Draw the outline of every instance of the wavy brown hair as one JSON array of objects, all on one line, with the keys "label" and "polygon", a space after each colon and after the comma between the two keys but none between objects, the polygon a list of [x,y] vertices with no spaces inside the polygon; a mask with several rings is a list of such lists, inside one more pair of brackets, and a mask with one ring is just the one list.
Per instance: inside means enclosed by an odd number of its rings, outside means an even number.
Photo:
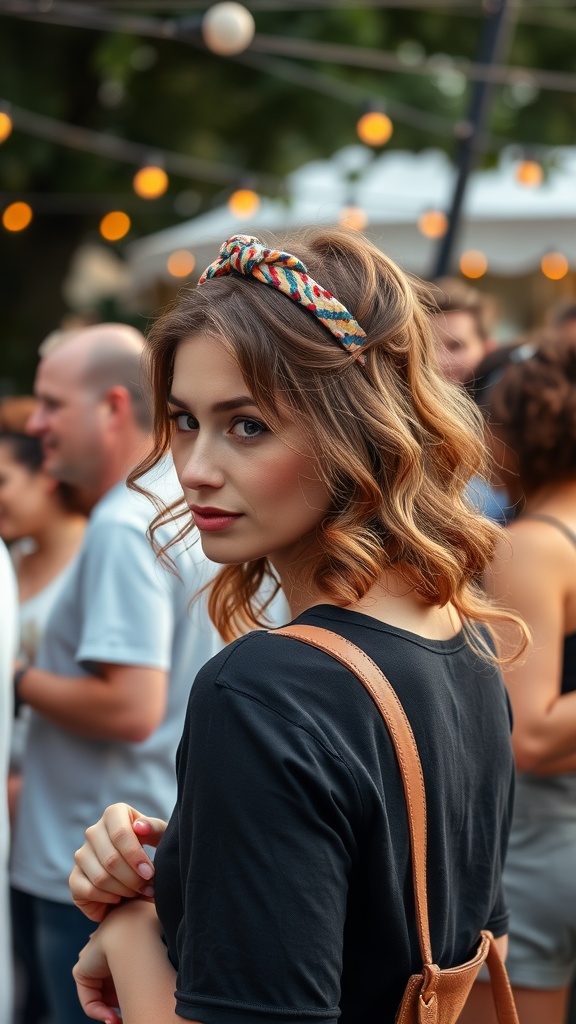
[{"label": "wavy brown hair", "polygon": [[[366,239],[338,230],[315,230],[273,242],[301,258],[310,274],[347,306],[366,333],[366,366],[342,349],[312,314],[271,287],[234,272],[182,293],[173,308],[160,318],[149,335],[151,376],[155,398],[154,450],[134,476],[148,470],[169,450],[172,425],[166,413],[175,353],[180,342],[200,332],[218,338],[234,357],[267,425],[281,432],[285,408],[296,418],[320,459],[319,471],[332,496],[332,507],[316,528],[322,553],[306,566],[311,586],[342,607],[360,599],[388,568],[393,566],[426,601],[443,606],[451,602],[458,611],[476,648],[484,646],[478,626],[513,617],[491,605],[476,585],[493,552],[500,529],[477,513],[465,496],[470,478],[485,474],[486,466],[480,415],[464,393],[439,377],[427,307],[433,305],[421,282],[411,279]],[[254,562],[223,567],[209,589],[209,614],[226,641],[262,621],[261,583],[272,573],[265,558]],[[184,503],[170,513],[181,520],[180,539],[194,528]],[[160,515],[153,525],[153,531],[166,519]]]},{"label": "wavy brown hair", "polygon": [[576,341],[563,340],[550,333],[533,336],[528,344],[513,350],[497,381],[489,391],[487,414],[491,429],[514,452],[518,477],[525,495],[532,494],[547,484],[576,479]]}]

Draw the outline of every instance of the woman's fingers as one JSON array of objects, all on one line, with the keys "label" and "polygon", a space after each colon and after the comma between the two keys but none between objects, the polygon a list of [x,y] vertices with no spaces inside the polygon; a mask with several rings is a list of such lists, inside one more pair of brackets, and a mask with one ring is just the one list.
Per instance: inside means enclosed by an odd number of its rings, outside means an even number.
[{"label": "woman's fingers", "polygon": [[78,894],[82,898],[93,897],[94,890],[100,891],[107,902],[118,902],[120,898],[131,898],[146,886],[146,882],[138,875],[123,861],[110,844],[103,855],[99,856],[91,844],[87,843],[75,853],[75,863],[79,873],[77,880],[79,890]]},{"label": "woman's fingers", "polygon": [[141,845],[157,846],[167,824],[161,820],[141,815],[138,811],[125,804],[116,804],[108,807],[99,822],[86,830],[86,846],[90,847],[100,866],[97,876],[93,877],[95,884],[110,891],[110,886],[105,882],[108,876],[130,889],[132,894],[142,892],[154,874],[153,864]]},{"label": "woman's fingers", "polygon": [[106,958],[98,940],[98,932],[96,932],[79,954],[79,959],[73,969],[73,975],[77,988],[78,997],[85,1013],[90,1018],[110,1024],[122,1024],[121,1018],[116,1008],[118,1002],[113,981],[110,974]]},{"label": "woman's fingers", "polygon": [[137,896],[150,899],[153,895],[154,865],[143,849],[142,844],[157,846],[166,826],[166,822],[140,814],[136,809],[124,804],[116,804],[108,807],[99,821],[86,830],[86,843],[75,853],[75,866],[70,876],[69,882],[74,902],[91,920],[102,921],[111,906],[123,900]]}]

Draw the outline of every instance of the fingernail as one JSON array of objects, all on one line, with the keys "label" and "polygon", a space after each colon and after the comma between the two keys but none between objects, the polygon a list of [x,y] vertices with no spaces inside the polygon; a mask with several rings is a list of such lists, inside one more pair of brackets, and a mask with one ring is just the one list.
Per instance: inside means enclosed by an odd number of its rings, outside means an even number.
[{"label": "fingernail", "polygon": [[147,880],[151,879],[154,873],[154,869],[150,864],[146,863],[141,863],[136,869],[138,873],[143,879]]},{"label": "fingernail", "polygon": [[151,828],[150,823],[144,821],[137,819],[139,820],[135,820],[133,824],[133,828],[137,826],[140,828],[143,828],[150,832]]},{"label": "fingernail", "polygon": [[154,895],[154,887],[150,885],[151,886],[147,886],[142,890],[142,894],[148,897],[153,897]]}]

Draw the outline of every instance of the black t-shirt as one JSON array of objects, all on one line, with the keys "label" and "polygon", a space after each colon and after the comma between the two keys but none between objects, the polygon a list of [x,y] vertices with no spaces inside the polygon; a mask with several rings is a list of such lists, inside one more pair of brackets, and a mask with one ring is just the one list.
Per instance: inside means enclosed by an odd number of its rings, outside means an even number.
[{"label": "black t-shirt", "polygon": [[[170,958],[177,971],[177,1015],[209,1024],[318,1024],[392,1024],[409,974],[422,968],[416,933],[405,800],[394,752],[381,716],[357,678],[327,654],[291,639],[256,631],[233,643],[205,666],[195,680],[177,762],[179,800],[156,856],[156,902]],[[433,958],[444,968],[466,960],[475,949],[480,929],[488,926],[498,937],[508,929],[500,878],[510,825],[513,775],[508,704],[499,672],[473,653],[461,634],[448,641],[428,640],[348,610],[322,604],[294,621],[329,628],[361,647],[384,671],[398,694],[414,730],[424,770],[428,809],[428,871]]]}]

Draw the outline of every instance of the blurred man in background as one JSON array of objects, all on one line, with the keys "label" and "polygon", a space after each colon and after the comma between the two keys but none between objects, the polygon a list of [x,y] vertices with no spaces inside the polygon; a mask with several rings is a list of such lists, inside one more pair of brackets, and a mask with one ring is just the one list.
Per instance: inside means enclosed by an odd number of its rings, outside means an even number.
[{"label": "blurred man in background", "polygon": [[497,347],[493,334],[495,325],[496,311],[492,298],[456,278],[445,277],[437,280],[431,287],[432,296],[436,304],[434,323],[438,344],[438,356],[441,367],[447,378],[456,383],[466,384],[473,379],[475,370],[486,355]]},{"label": "blurred man in background", "polygon": [[[436,305],[432,308],[434,327],[438,344],[438,357],[441,369],[449,380],[466,388],[472,393],[477,369],[486,364],[487,357],[496,351],[498,347],[493,335],[497,310],[492,298],[456,278],[439,278],[431,287],[431,295]],[[508,499],[504,492],[496,489],[485,480],[477,477],[469,483],[468,496],[475,507],[489,518],[503,525],[512,517],[513,512],[508,506]]]},{"label": "blurred man in background", "polygon": [[[171,552],[180,575],[173,575],[160,566],[145,533],[156,512],[149,500],[125,487],[126,474],[150,451],[151,410],[146,380],[141,371],[144,337],[126,325],[103,324],[66,335],[44,352],[34,385],[38,404],[28,426],[42,441],[46,472],[81,489],[92,509],[84,543],[73,572],[48,621],[36,664],[16,672],[16,695],[32,708],[21,801],[14,837],[12,886],[30,899],[36,941],[53,1024],[79,1024],[85,1020],[70,971],[91,930],[90,922],[72,905],[67,879],[86,826],[98,818],[107,804],[123,800],[157,817],[168,818],[175,799],[174,757],[190,688],[197,671],[220,647],[201,598],[190,607],[190,599],[207,581],[212,571],[197,544],[193,553],[180,542]],[[182,494],[170,464],[142,482],[169,504]],[[162,546],[177,532],[173,522],[158,533]]]}]

